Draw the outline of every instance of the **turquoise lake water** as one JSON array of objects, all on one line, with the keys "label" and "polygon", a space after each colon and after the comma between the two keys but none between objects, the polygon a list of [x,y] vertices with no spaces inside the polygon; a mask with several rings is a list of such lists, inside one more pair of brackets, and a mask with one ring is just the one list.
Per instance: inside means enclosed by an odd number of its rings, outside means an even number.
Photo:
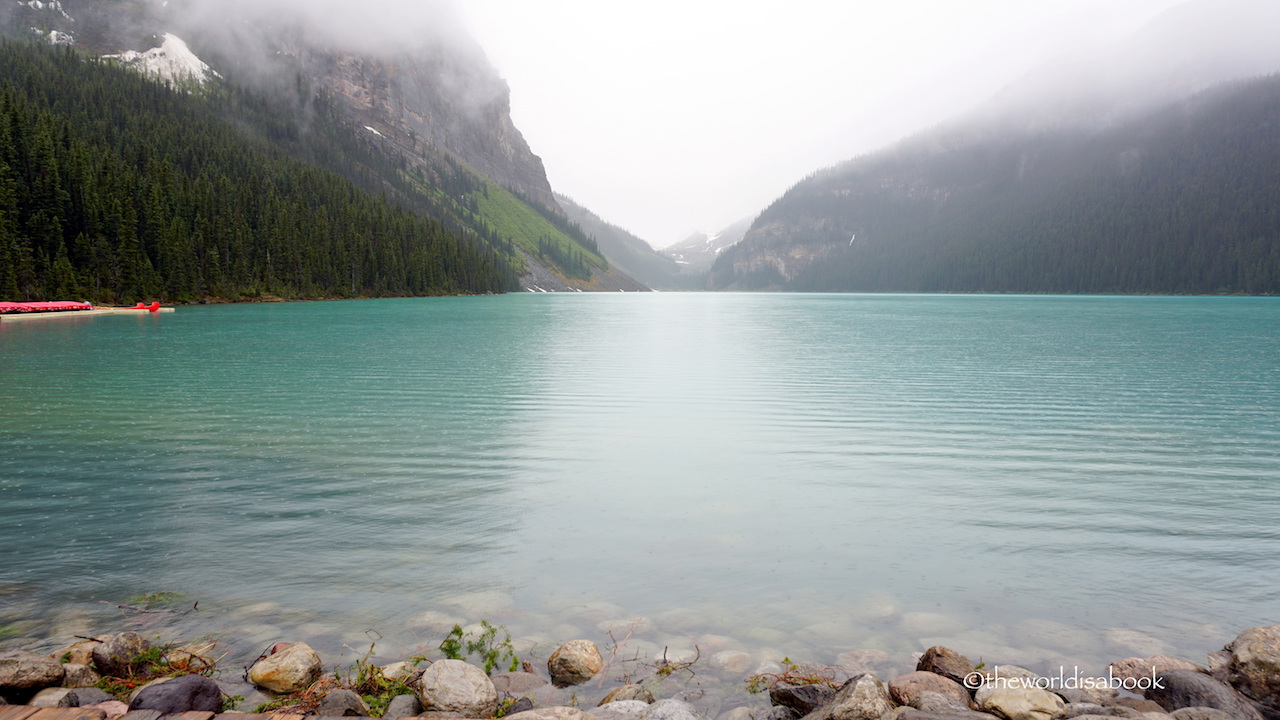
[{"label": "turquoise lake water", "polygon": [[1199,660],[1249,626],[1280,623],[1280,299],[1196,298],[675,294],[528,295],[197,307],[157,315],[0,324],[0,618],[11,644],[44,644],[129,619],[110,605],[163,589],[200,604],[183,629],[224,632],[236,651],[251,656],[273,639],[305,639],[336,654],[376,639],[389,651],[438,644],[444,622],[492,619],[544,659],[555,644],[580,636],[606,642],[608,621],[641,617],[631,645],[648,653],[710,645],[829,663],[843,651],[874,648],[909,666],[911,654],[939,641],[973,657],[1042,667],[1062,661],[1095,663],[1159,650]]}]

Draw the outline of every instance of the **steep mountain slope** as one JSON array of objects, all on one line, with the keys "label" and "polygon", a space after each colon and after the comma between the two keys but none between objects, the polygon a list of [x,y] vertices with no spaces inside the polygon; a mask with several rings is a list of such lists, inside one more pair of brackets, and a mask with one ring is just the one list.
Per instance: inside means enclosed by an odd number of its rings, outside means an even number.
[{"label": "steep mountain slope", "polygon": [[[265,99],[284,122],[297,125],[303,135],[318,106],[339,116],[371,153],[389,158],[391,168],[345,154],[318,153],[293,137],[268,137],[302,158],[338,172],[371,191],[380,192],[506,252],[526,278],[526,289],[642,289],[594,252],[590,238],[572,229],[554,198],[541,163],[510,120],[508,90],[479,49],[453,22],[425,35],[403,32],[391,42],[385,39],[394,17],[373,28],[347,33],[326,14],[334,8],[281,2],[260,3],[249,0],[64,0],[60,3],[27,3],[8,7],[10,25],[39,32],[101,55],[110,55],[153,72],[177,60],[213,66],[197,82],[219,77],[209,88],[249,93]],[[169,70],[167,78],[190,81]]]},{"label": "steep mountain slope", "polygon": [[[344,297],[499,292],[515,288],[515,272],[500,252],[365,192],[337,174],[297,160],[273,144],[251,136],[216,116],[233,106],[243,123],[264,124],[263,107],[237,99],[179,93],[115,64],[89,59],[69,49],[52,49],[26,41],[0,43],[0,298],[80,298],[108,301]],[[312,126],[320,131],[329,127],[321,115]]]},{"label": "steep mountain slope", "polygon": [[709,279],[713,288],[849,291],[1280,293],[1280,75],[1211,90],[1103,131],[1072,130],[1008,136],[931,135],[816,175],[797,186],[761,215],[744,241],[722,254]]},{"label": "steep mountain slope", "polygon": [[759,216],[741,243],[721,254],[708,280],[713,289],[1048,292],[1276,292],[1279,270],[1273,260],[1280,227],[1266,205],[1277,201],[1276,91],[1274,78],[1189,96],[1190,91],[1243,74],[1280,70],[1280,48],[1271,37],[1280,23],[1280,6],[1254,0],[1195,0],[1164,14],[1128,41],[1096,55],[1065,61],[1020,80],[974,113],[879,152],[816,173],[795,186]]},{"label": "steep mountain slope", "polygon": [[596,240],[602,254],[618,269],[652,288],[665,290],[679,287],[678,278],[682,268],[671,258],[654,250],[646,241],[615,225],[609,223],[566,196],[557,194],[556,199],[570,219]]}]

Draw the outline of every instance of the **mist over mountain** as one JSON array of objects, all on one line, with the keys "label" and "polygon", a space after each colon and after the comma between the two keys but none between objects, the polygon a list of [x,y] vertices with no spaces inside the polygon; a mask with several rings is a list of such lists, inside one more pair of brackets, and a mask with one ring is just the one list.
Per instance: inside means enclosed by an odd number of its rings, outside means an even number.
[{"label": "mist over mountain", "polygon": [[[510,118],[509,89],[445,2],[397,3],[379,7],[325,0],[56,0],[9,5],[2,19],[15,33],[28,33],[99,56],[107,56],[177,84],[217,80],[206,92],[248,92],[264,99],[287,132],[229,117],[249,135],[277,142],[302,159],[341,173],[372,192],[386,193],[422,213],[443,220],[477,240],[508,253],[524,277],[526,290],[636,290],[644,287],[623,275],[598,253],[593,240],[570,222],[554,197],[540,158],[534,154]],[[352,135],[392,161],[388,172],[378,163],[352,162],[352,156],[326,152],[305,140],[316,117],[337,112]]]},{"label": "mist over mountain", "polygon": [[1280,95],[1276,78],[1242,79],[1280,70],[1274,29],[1280,26],[1280,6],[1246,0],[1199,0],[1171,9],[1124,43],[1052,65],[1017,82],[974,112],[880,151],[812,174],[759,215],[741,243],[721,253],[710,275],[709,288],[859,291],[1114,292],[1280,292],[1280,223],[1273,210],[1280,202],[1280,147],[1275,142],[1275,128],[1280,126]]},{"label": "mist over mountain", "polygon": [[749,218],[737,222],[715,233],[698,232],[678,242],[663,248],[662,252],[680,264],[685,274],[692,276],[705,276],[723,251],[741,241],[751,226],[753,220]]}]

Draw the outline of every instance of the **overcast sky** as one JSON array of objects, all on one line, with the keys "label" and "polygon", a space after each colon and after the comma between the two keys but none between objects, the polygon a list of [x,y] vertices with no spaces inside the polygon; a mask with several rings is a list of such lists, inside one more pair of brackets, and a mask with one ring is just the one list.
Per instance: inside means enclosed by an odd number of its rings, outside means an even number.
[{"label": "overcast sky", "polygon": [[543,157],[552,187],[661,248],[699,230],[713,232],[757,212],[810,172],[871,150],[968,109],[1010,81],[1056,55],[1123,37],[1180,0],[797,0],[750,3],[726,0],[457,0],[462,16],[512,90],[512,116],[536,154]]}]

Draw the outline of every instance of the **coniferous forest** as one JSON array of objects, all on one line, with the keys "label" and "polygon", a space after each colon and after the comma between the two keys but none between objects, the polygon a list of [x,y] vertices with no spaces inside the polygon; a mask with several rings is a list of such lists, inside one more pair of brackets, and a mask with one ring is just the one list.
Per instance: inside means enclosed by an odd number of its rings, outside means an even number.
[{"label": "coniferous forest", "polygon": [[[379,187],[371,170],[365,183],[298,158],[325,155],[323,146],[344,133],[320,101],[304,127],[243,90],[225,88],[184,92],[102,60],[26,42],[0,43],[0,299],[85,299],[103,303],[129,303],[147,298],[178,302],[202,299],[322,298],[500,292],[516,287],[516,274],[500,241],[422,215],[422,207],[404,207],[395,188]],[[364,167],[374,161],[395,162],[367,150]],[[381,173],[381,177],[405,177],[406,173]]]}]

